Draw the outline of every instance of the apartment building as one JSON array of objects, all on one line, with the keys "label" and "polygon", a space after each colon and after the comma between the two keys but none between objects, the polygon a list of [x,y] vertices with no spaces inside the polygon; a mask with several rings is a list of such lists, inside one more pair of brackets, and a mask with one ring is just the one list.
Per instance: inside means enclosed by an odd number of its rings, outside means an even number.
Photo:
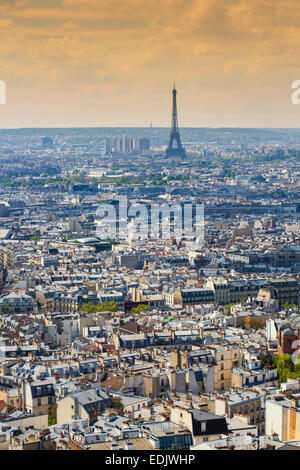
[{"label": "apartment building", "polygon": [[242,355],[241,351],[235,347],[211,346],[210,348],[214,355],[214,388],[216,392],[230,389],[232,385],[232,369],[241,363]]},{"label": "apartment building", "polygon": [[189,429],[193,437],[194,444],[198,444],[204,442],[217,439],[229,433],[225,417],[220,416],[198,409],[191,409],[180,406],[174,406],[171,410],[170,420],[178,425],[185,426]]},{"label": "apartment building", "polygon": [[262,397],[259,393],[242,389],[232,389],[221,394],[218,394],[214,397],[215,401],[215,413],[221,416],[226,416],[227,418],[231,418],[235,416],[238,418],[247,417],[248,424],[257,425],[259,434],[263,434],[265,430],[265,417]]},{"label": "apartment building", "polygon": [[281,394],[266,398],[265,419],[266,423],[266,427],[265,431],[266,435],[271,437],[275,434],[277,434],[279,440],[285,441],[292,440],[300,440],[300,409],[299,392],[290,398],[288,398]]},{"label": "apartment building", "polygon": [[23,406],[25,410],[34,414],[38,415],[42,415],[47,414],[49,410],[55,405],[56,401],[54,386],[54,380],[50,379],[51,380],[46,380],[34,381],[25,383],[24,387],[23,398]]}]

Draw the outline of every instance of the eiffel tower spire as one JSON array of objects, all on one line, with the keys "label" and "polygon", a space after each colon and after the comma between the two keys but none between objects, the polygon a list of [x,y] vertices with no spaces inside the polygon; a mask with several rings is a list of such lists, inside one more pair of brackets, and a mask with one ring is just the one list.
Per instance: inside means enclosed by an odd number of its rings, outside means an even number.
[{"label": "eiffel tower spire", "polygon": [[[178,127],[177,102],[176,97],[177,93],[174,83],[174,87],[172,91],[173,98],[172,113],[171,131],[169,144],[165,155],[166,157],[177,156],[181,157],[185,157],[185,151],[182,146],[179,132]],[[174,147],[174,141],[177,144]]]}]

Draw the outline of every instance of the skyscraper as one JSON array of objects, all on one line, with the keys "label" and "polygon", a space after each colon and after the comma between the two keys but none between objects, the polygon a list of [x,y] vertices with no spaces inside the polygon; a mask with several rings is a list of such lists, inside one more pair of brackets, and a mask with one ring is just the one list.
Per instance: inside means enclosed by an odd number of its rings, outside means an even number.
[{"label": "skyscraper", "polygon": [[173,98],[172,110],[172,114],[171,131],[169,144],[166,150],[166,157],[178,156],[184,158],[185,156],[185,151],[182,146],[178,127],[177,104],[177,100],[176,98],[177,92],[174,84],[174,88],[172,92]]}]

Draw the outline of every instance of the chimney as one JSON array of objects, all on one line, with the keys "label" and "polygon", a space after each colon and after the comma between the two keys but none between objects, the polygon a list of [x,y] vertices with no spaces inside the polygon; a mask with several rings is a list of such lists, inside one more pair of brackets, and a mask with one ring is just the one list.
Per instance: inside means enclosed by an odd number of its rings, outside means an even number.
[{"label": "chimney", "polygon": [[298,406],[298,398],[296,397],[292,397],[291,400],[291,404],[292,408],[297,408]]},{"label": "chimney", "polygon": [[128,441],[129,442],[126,442],[125,446],[125,450],[134,450],[134,448],[133,443]]}]

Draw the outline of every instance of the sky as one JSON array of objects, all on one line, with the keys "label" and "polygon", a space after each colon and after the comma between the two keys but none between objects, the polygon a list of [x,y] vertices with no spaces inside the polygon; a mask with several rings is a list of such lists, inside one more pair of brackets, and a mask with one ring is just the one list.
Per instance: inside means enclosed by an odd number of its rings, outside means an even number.
[{"label": "sky", "polygon": [[171,90],[176,82],[180,127],[300,127],[300,106],[292,103],[292,82],[300,79],[300,0],[0,0],[0,80],[6,83],[6,104],[0,104],[0,128],[39,127],[124,126],[171,126]]}]

